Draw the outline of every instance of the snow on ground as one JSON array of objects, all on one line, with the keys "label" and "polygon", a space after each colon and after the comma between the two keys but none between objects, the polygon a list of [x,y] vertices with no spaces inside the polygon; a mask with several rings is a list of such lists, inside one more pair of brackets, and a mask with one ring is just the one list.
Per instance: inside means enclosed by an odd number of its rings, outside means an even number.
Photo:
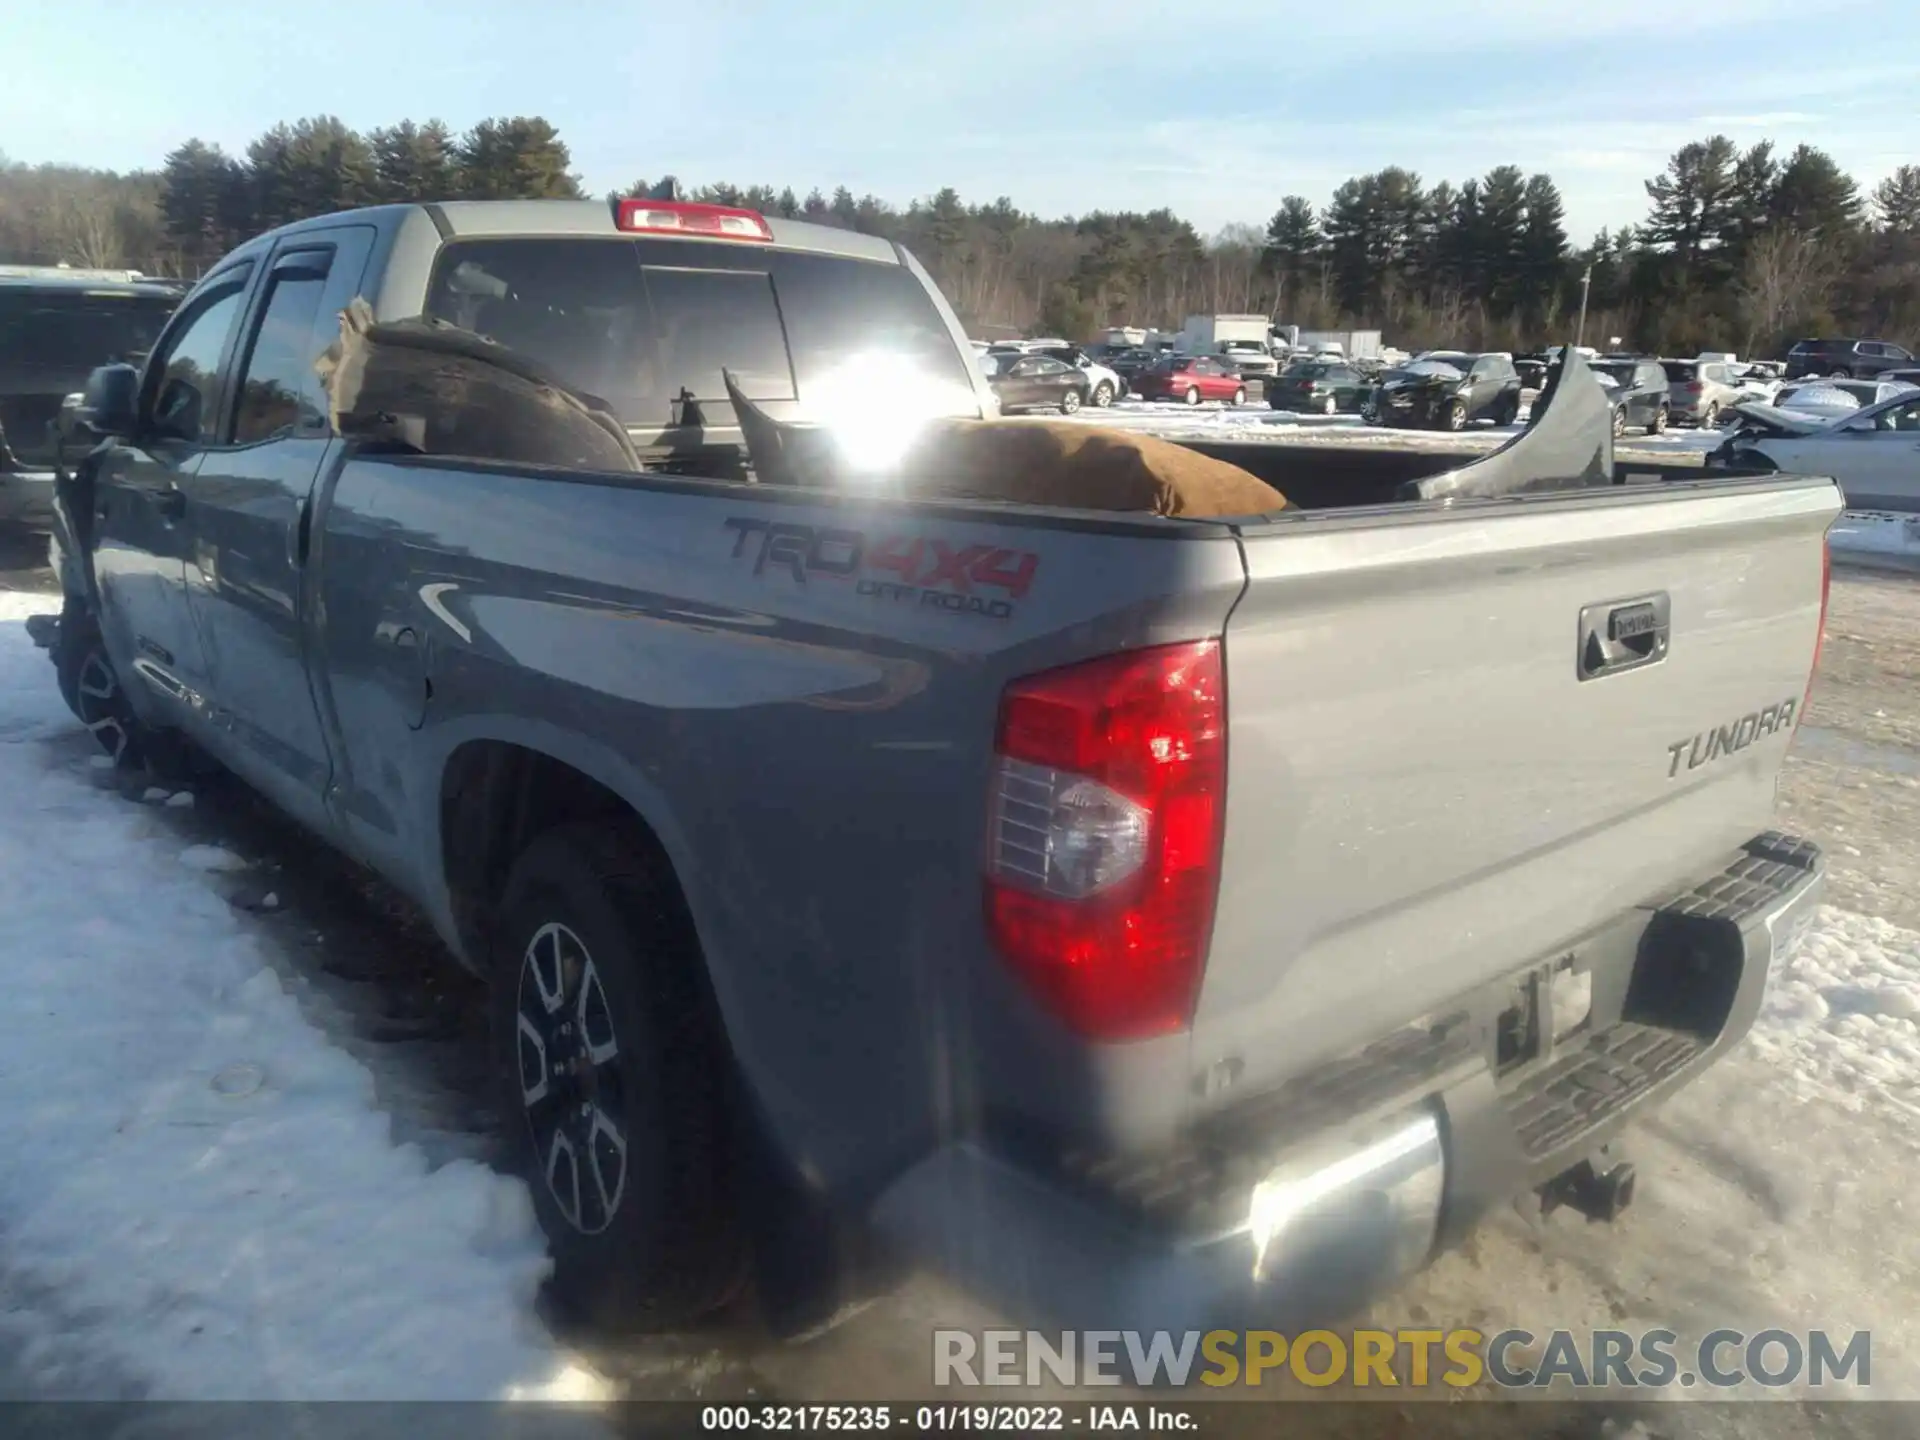
[{"label": "snow on ground", "polygon": [[[29,1359],[81,1351],[137,1393],[160,1398],[491,1398],[522,1392],[591,1397],[594,1385],[558,1352],[531,1309],[549,1262],[524,1187],[468,1160],[433,1168],[417,1146],[394,1144],[369,1071],[310,1026],[255,934],[209,884],[238,857],[211,847],[181,847],[157,812],[92,783],[44,655],[31,646],[20,620],[48,606],[43,596],[0,595],[0,1090],[0,1291],[35,1297],[30,1308],[10,1303],[8,1344]],[[93,1376],[75,1384],[77,1393],[100,1393]]]}]

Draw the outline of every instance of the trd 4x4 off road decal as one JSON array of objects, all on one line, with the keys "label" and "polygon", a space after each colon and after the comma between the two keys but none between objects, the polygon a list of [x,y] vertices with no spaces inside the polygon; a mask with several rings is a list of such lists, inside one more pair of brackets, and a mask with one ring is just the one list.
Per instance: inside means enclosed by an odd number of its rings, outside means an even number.
[{"label": "trd 4x4 off road decal", "polygon": [[771,569],[790,575],[797,584],[820,579],[852,582],[858,595],[995,619],[1011,618],[1014,602],[1026,596],[1038,571],[1038,554],[986,545],[955,545],[937,538],[890,533],[875,536],[856,530],[771,522],[757,518],[730,517],[723,526],[734,534],[733,559],[750,558],[756,577]]}]

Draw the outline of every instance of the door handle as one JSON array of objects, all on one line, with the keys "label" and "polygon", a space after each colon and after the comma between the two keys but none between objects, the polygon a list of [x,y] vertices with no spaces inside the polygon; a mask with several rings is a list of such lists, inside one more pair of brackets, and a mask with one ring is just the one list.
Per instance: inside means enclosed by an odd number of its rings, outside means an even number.
[{"label": "door handle", "polygon": [[1670,647],[1671,601],[1667,591],[1651,595],[1585,606],[1579,613],[1577,676],[1582,681],[1623,672],[1662,661]]},{"label": "door handle", "polygon": [[177,521],[184,517],[186,506],[186,493],[176,485],[169,484],[155,490],[152,495],[152,502],[160,516],[169,521]]}]

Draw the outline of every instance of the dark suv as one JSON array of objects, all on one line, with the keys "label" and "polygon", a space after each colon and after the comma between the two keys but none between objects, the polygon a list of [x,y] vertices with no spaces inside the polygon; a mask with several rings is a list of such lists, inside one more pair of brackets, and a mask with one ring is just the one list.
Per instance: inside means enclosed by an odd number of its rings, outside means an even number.
[{"label": "dark suv", "polygon": [[1788,353],[1785,375],[1790,380],[1821,376],[1848,378],[1871,378],[1886,370],[1914,365],[1914,356],[1904,348],[1886,342],[1838,338],[1834,339],[1806,339],[1795,344]]},{"label": "dark suv", "polygon": [[1499,426],[1516,422],[1521,406],[1522,381],[1509,354],[1430,351],[1390,373],[1366,407],[1371,417],[1386,425],[1440,427],[1459,431],[1473,421],[1485,419]]},{"label": "dark suv", "polygon": [[1635,356],[1605,356],[1591,365],[1595,375],[1606,388],[1611,406],[1614,435],[1619,436],[1629,427],[1639,427],[1654,435],[1666,430],[1670,416],[1670,382],[1666,368],[1659,361]]},{"label": "dark suv", "polygon": [[186,290],[170,282],[117,280],[43,271],[0,276],[0,522],[44,522],[51,502],[51,471],[56,461],[53,428],[64,396],[81,391],[94,367],[144,356]]}]

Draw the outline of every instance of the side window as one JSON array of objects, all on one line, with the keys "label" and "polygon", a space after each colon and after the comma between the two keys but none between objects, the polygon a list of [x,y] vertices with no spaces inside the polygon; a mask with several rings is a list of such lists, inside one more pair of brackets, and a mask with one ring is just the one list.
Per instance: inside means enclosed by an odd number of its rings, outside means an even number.
[{"label": "side window", "polygon": [[233,444],[245,444],[325,423],[315,366],[315,327],[327,281],[328,251],[313,251],[294,256],[294,264],[278,263],[268,283],[267,299],[242,369],[232,437]]},{"label": "side window", "polygon": [[1041,363],[1033,358],[1019,360],[1011,369],[1009,373],[1015,376],[1024,377],[1030,377],[1039,373]]},{"label": "side window", "polygon": [[1057,359],[1044,359],[1036,362],[1038,373],[1046,376],[1055,377],[1066,373],[1072,368]]},{"label": "side window", "polygon": [[1881,413],[1877,420],[1877,429],[1907,433],[1920,431],[1920,399],[1894,406]]},{"label": "side window", "polygon": [[164,352],[153,357],[159,371],[153,380],[151,422],[157,434],[180,440],[211,440],[217,422],[218,366],[241,312],[241,304],[251,265],[238,269],[229,284],[209,291],[185,325],[169,337]]},{"label": "side window", "polygon": [[1913,358],[1911,354],[1902,347],[1891,344],[1883,345],[1883,352],[1895,360],[1902,362],[1910,362]]}]

